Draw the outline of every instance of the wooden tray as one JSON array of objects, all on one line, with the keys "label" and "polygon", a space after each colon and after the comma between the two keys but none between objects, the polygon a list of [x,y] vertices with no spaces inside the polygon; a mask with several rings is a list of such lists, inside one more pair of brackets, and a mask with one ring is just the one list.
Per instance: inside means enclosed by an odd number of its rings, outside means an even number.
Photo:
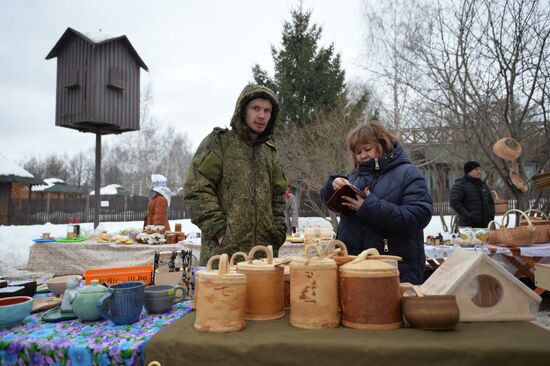
[{"label": "wooden tray", "polygon": [[35,298],[33,304],[32,311],[30,312],[34,313],[50,309],[61,304],[62,300],[63,299],[59,298],[51,296],[52,297],[49,297]]}]

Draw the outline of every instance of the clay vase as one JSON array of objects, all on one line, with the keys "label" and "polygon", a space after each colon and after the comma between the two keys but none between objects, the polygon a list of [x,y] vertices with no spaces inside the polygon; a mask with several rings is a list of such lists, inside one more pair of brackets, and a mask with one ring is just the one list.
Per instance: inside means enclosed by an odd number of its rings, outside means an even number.
[{"label": "clay vase", "polygon": [[[248,254],[248,261],[237,263],[237,272],[246,275],[247,279],[245,319],[249,320],[268,320],[281,318],[285,315],[284,306],[284,271],[282,263],[274,263],[272,253],[266,246],[254,246]],[[267,261],[254,261],[254,255],[259,251],[265,253],[267,257]]]},{"label": "clay vase", "polygon": [[368,259],[368,255],[378,255],[378,250],[370,249],[363,252],[354,260],[339,268],[339,285],[340,301],[342,309],[342,324],[347,327],[359,329],[395,329],[403,326],[401,307],[401,296],[399,278],[399,272],[396,266],[381,259]]},{"label": "clay vase", "polygon": [[429,296],[421,296],[403,297],[402,302],[402,310],[404,316],[412,328],[427,330],[451,330],[455,328],[459,320],[460,312],[454,295],[431,295]]},{"label": "clay vase", "polygon": [[290,324],[295,327],[306,329],[315,329],[334,328],[339,326],[340,320],[338,297],[337,264],[333,259],[325,258],[319,247],[314,247],[316,252],[312,255],[306,246],[306,251],[307,255],[294,258],[290,264]]},{"label": "clay vase", "polygon": [[[196,306],[196,317],[194,325],[195,329],[202,332],[221,333],[239,331],[245,327],[245,311],[246,289],[247,279],[245,275],[235,272],[229,271],[229,262],[227,254],[212,256],[208,261],[206,270],[197,273],[197,279],[200,290],[195,294]],[[215,261],[219,261],[219,270],[213,270],[211,266]]]}]

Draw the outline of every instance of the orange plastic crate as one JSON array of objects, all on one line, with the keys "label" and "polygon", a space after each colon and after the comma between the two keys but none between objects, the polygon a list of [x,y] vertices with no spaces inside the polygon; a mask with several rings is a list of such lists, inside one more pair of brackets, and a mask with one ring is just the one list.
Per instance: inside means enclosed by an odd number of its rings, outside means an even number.
[{"label": "orange plastic crate", "polygon": [[86,284],[90,284],[92,280],[98,280],[100,284],[106,283],[109,285],[125,282],[134,282],[138,281],[143,282],[147,285],[152,284],[152,279],[153,265],[145,265],[143,266],[115,267],[113,268],[100,268],[85,270],[83,274]]}]

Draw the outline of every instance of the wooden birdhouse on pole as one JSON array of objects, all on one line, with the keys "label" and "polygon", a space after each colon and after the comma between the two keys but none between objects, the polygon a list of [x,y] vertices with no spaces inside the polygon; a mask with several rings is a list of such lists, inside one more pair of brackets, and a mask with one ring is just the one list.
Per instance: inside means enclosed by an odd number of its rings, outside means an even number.
[{"label": "wooden birdhouse on pole", "polygon": [[96,227],[99,223],[99,205],[101,150],[101,135],[140,130],[140,69],[149,70],[126,36],[110,37],[101,33],[91,34],[83,34],[68,27],[45,59],[57,58],[56,107],[55,125],[96,134],[96,161],[95,184],[96,197],[94,223]]}]

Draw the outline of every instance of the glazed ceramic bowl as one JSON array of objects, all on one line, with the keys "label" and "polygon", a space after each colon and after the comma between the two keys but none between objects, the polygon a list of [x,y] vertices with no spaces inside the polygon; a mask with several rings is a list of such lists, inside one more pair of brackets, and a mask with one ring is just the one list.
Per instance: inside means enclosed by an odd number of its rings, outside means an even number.
[{"label": "glazed ceramic bowl", "polygon": [[47,285],[49,289],[55,296],[59,296],[63,294],[64,294],[65,291],[67,286],[67,281],[72,278],[77,278],[78,280],[82,280],[82,276],[80,275],[67,275],[65,276],[55,277],[50,279],[47,281]]},{"label": "glazed ceramic bowl", "polygon": [[431,295],[429,296],[411,296],[402,298],[402,309],[404,317],[413,328],[428,330],[453,330],[459,321],[459,309],[454,295]]},{"label": "glazed ceramic bowl", "polygon": [[31,312],[33,304],[33,300],[31,297],[23,296],[17,296],[15,297],[9,297],[0,299],[0,328],[4,328],[12,326],[17,324],[23,321]]}]

